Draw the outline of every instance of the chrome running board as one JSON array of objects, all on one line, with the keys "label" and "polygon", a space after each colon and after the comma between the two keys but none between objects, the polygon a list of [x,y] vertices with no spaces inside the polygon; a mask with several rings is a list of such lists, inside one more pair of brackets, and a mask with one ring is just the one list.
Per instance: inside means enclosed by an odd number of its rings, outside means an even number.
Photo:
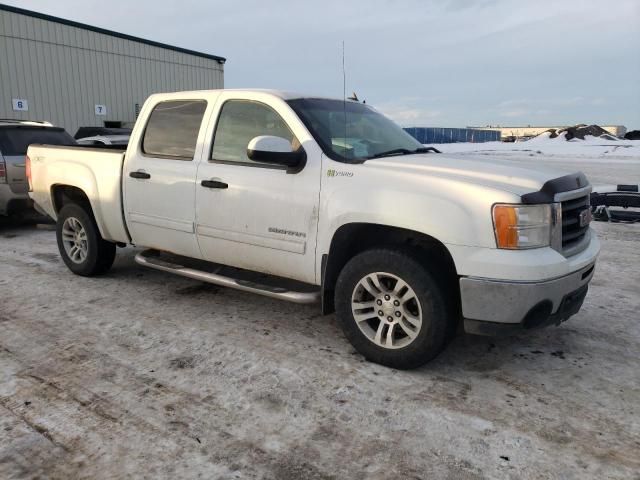
[{"label": "chrome running board", "polygon": [[[135,255],[135,261],[140,265],[201,281],[225,287],[233,288],[239,290],[300,304],[317,303],[320,299],[320,290],[315,290],[306,292],[290,290],[284,287],[267,285],[261,284],[253,281],[236,278],[215,273],[188,267],[162,259],[160,253],[154,250],[147,250]],[[233,270],[229,267],[225,267],[219,266],[218,270],[222,269]]]}]

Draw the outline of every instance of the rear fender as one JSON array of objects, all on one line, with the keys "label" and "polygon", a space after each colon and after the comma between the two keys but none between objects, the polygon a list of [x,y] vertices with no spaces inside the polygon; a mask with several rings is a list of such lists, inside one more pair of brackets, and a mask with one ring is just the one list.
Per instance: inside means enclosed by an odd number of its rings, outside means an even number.
[{"label": "rear fender", "polygon": [[[94,217],[102,237],[108,240],[117,240],[117,232],[113,232],[112,222],[105,217],[105,209],[115,209],[120,213],[121,207],[119,192],[106,192],[101,195],[95,174],[89,167],[76,163],[59,161],[47,166],[47,177],[51,185],[49,200],[49,205],[40,205],[54,220],[62,207],[55,200],[55,192],[58,187],[73,187],[82,191],[88,200]],[[72,178],[72,183],[68,180]]]}]

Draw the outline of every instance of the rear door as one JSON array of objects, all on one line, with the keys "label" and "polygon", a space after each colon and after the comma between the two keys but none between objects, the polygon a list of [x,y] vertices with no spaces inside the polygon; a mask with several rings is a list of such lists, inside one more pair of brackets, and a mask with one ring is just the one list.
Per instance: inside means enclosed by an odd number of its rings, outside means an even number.
[{"label": "rear door", "polygon": [[28,189],[25,170],[25,159],[28,146],[32,144],[61,145],[75,145],[75,141],[64,129],[56,127],[49,127],[27,126],[16,125],[12,126],[0,127],[0,152],[5,160],[7,181],[13,193],[26,193]]},{"label": "rear door", "polygon": [[136,143],[136,149],[129,147],[123,173],[125,217],[134,244],[149,247],[195,258],[201,258],[195,235],[195,183],[198,161],[202,151],[203,123],[208,104],[204,98],[161,101],[149,107],[151,111],[144,129],[132,143]]}]

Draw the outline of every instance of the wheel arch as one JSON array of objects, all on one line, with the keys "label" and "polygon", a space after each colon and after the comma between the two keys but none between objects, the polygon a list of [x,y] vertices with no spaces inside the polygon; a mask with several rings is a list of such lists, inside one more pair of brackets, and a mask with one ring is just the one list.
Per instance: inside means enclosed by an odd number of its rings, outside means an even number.
[{"label": "wheel arch", "polygon": [[432,236],[412,230],[403,228],[371,223],[348,223],[338,228],[332,238],[328,254],[323,255],[321,265],[322,283],[321,287],[322,297],[322,314],[328,314],[335,311],[334,298],[335,285],[340,272],[349,259],[361,252],[374,248],[404,248],[425,262],[426,267],[438,273],[447,284],[447,291],[450,295],[450,300],[459,306],[459,291],[458,276],[452,256],[444,244]]},{"label": "wheel arch", "polygon": [[101,235],[104,237],[105,233],[99,220],[96,215],[89,196],[82,188],[76,186],[64,184],[55,184],[51,186],[51,200],[54,211],[57,217],[61,209],[67,204],[72,203],[82,206],[87,212],[93,218],[97,225]]},{"label": "wheel arch", "polygon": [[51,196],[53,208],[56,214],[57,215],[64,206],[69,203],[75,203],[89,208],[89,211],[95,218],[89,197],[84,190],[76,186],[61,184],[56,184],[51,186]]}]

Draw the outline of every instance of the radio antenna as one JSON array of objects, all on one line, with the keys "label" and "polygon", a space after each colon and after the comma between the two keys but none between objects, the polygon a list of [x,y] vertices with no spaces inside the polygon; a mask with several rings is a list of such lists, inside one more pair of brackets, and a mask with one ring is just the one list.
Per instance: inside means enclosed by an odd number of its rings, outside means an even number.
[{"label": "radio antenna", "polygon": [[346,80],[345,59],[345,43],[343,39],[342,44],[342,60],[343,80],[343,99],[346,103]]},{"label": "radio antenna", "polygon": [[344,125],[344,141],[343,150],[346,154],[347,148],[347,126],[346,103],[346,81],[345,58],[345,43],[343,39],[342,44],[342,59],[343,81],[343,103]]}]

